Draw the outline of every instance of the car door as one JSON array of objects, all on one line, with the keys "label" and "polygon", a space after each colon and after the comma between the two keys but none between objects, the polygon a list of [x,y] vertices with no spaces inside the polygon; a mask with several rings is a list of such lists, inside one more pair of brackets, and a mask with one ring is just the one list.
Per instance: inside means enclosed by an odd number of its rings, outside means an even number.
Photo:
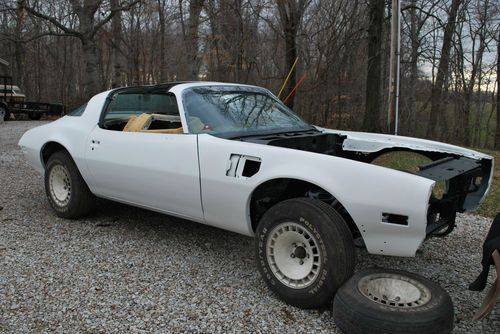
[{"label": "car door", "polygon": [[100,196],[180,216],[203,222],[200,189],[197,140],[197,135],[186,134],[151,133],[143,132],[125,132],[116,127],[109,129],[104,126],[106,119],[112,119],[114,123],[122,117],[124,121],[135,115],[140,115],[145,111],[149,113],[158,112],[158,106],[151,107],[143,97],[141,104],[136,102],[140,100],[140,93],[138,99],[125,98],[125,94],[116,94],[108,106],[101,124],[96,126],[87,139],[86,158],[87,164],[92,176],[91,185],[94,192]]}]

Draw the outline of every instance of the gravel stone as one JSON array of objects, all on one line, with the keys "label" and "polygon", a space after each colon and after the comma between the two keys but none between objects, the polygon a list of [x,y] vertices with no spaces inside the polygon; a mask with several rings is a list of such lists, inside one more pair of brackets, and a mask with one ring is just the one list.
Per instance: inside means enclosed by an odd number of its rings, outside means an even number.
[{"label": "gravel stone", "polygon": [[[0,207],[0,306],[0,332],[7,333],[51,332],[60,333],[88,332],[97,333],[201,332],[238,333],[337,333],[330,306],[320,310],[302,310],[283,303],[270,292],[257,272],[253,250],[253,239],[200,224],[100,199],[96,212],[84,219],[68,220],[58,218],[49,207],[43,187],[43,178],[27,165],[17,144],[21,135],[30,128],[46,123],[42,121],[10,121],[0,125]],[[498,333],[500,326],[500,304],[483,322],[470,321],[485,293],[467,291],[467,286],[480,271],[481,246],[492,220],[472,215],[459,215],[456,230],[445,238],[428,240],[413,259],[370,255],[358,248],[358,269],[376,266],[406,270],[418,273],[442,285],[451,295],[455,308],[455,333]],[[493,274],[489,275],[489,285],[493,284]]]}]

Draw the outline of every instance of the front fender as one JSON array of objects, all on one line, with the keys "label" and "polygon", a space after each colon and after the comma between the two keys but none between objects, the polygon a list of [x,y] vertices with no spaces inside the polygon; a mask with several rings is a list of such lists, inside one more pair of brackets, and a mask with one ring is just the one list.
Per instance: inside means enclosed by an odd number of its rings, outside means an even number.
[{"label": "front fender", "polygon": [[[324,189],[334,196],[345,208],[351,216],[357,226],[370,253],[401,256],[413,256],[426,236],[427,211],[434,181],[410,174],[376,166],[323,155],[299,151],[311,156],[300,158],[290,158],[283,162],[271,162],[269,168],[265,168],[263,161],[263,171],[266,175],[264,182],[274,178],[289,178],[302,180],[316,185]],[[384,222],[383,214],[394,214],[408,217],[408,225],[402,225]]]},{"label": "front fender", "polygon": [[[303,151],[245,142],[235,141],[218,138],[208,135],[199,135],[199,153],[202,195],[204,212],[207,223],[243,234],[252,234],[250,215],[250,202],[253,191],[261,184],[269,180],[281,178],[292,178],[316,184],[329,192],[341,202],[353,219],[361,233],[369,252],[388,255],[413,256],[426,235],[427,211],[434,181],[407,173],[342,158]],[[261,163],[258,173],[250,177],[227,176],[229,160],[233,154],[258,158]],[[408,225],[387,224],[382,218],[383,213],[408,216]]]}]

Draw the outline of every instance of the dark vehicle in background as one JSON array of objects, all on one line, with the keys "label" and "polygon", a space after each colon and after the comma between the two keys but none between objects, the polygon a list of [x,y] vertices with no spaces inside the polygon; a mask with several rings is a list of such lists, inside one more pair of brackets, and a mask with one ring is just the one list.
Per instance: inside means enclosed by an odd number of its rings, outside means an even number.
[{"label": "dark vehicle in background", "polygon": [[13,84],[12,76],[0,76],[0,121],[6,121],[10,119],[12,114],[26,114],[31,120],[39,120],[44,115],[64,115],[65,109],[62,104],[55,104],[36,102],[30,102],[26,101],[26,96],[21,91],[19,87]]}]

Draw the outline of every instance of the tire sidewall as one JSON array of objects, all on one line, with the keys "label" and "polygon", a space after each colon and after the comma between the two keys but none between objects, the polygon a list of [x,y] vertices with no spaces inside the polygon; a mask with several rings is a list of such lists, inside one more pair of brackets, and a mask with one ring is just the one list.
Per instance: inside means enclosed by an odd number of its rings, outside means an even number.
[{"label": "tire sidewall", "polygon": [[[451,299],[444,289],[437,284],[417,274],[395,270],[371,268],[356,273],[338,292],[335,298],[333,311],[335,322],[342,325],[346,318],[350,318],[348,325],[353,333],[361,333],[367,330],[374,333],[397,333],[401,332],[414,333],[440,333],[445,329],[453,326],[453,305]],[[431,294],[430,300],[422,306],[404,308],[384,305],[371,300],[362,294],[358,286],[359,280],[367,275],[385,273],[405,276],[417,281],[428,289]],[[355,326],[359,330],[352,330]]]},{"label": "tire sidewall", "polygon": [[[47,197],[49,202],[51,206],[58,214],[63,215],[68,214],[76,203],[75,197],[76,199],[75,192],[77,191],[78,179],[78,175],[76,175],[74,165],[68,158],[65,154],[60,152],[57,152],[51,156],[47,164],[45,176],[45,188]],[[53,198],[50,188],[50,175],[52,171],[55,166],[62,166],[67,172],[70,178],[71,184],[72,189],[70,194],[70,198],[68,202],[65,206],[61,206],[56,203]]]},{"label": "tire sidewall", "polygon": [[[290,206],[284,205],[288,200],[277,204],[264,215],[258,226],[256,234],[256,255],[259,269],[269,288],[280,296],[286,296],[285,301],[293,305],[305,308],[315,307],[331,302],[334,294],[338,288],[347,278],[340,278],[333,274],[334,265],[343,265],[342,257],[340,253],[343,246],[332,226],[323,223],[328,217],[320,214],[312,208],[307,206]],[[286,222],[293,222],[304,228],[316,239],[318,248],[321,253],[321,260],[319,273],[313,283],[302,289],[290,288],[279,281],[274,274],[267,260],[267,245],[272,230],[277,226]],[[345,224],[340,216],[341,222]]]}]

